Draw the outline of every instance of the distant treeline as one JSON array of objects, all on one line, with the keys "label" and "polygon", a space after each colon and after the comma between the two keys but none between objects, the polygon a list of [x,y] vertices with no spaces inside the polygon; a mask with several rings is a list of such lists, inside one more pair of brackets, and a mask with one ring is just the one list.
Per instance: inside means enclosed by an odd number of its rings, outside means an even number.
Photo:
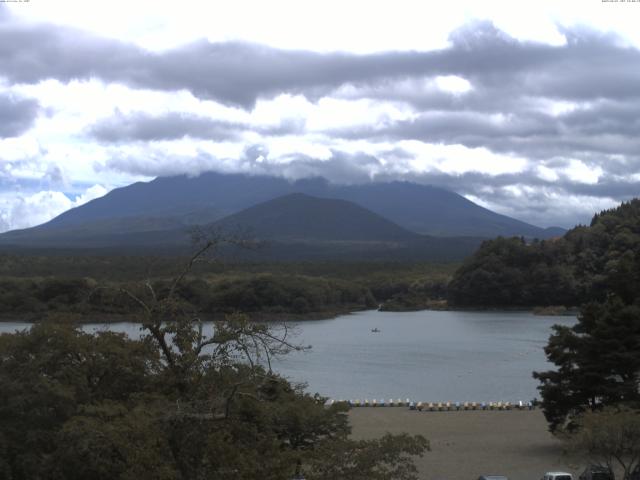
[{"label": "distant treeline", "polygon": [[614,209],[604,211],[594,216],[590,226],[579,226],[571,230],[561,238],[530,243],[518,238],[501,238],[484,242],[477,252],[463,263],[448,286],[448,303],[453,306],[516,307],[526,307],[544,305],[577,306],[589,301],[603,301],[605,296],[613,293],[630,303],[640,288],[640,200],[635,199]]},{"label": "distant treeline", "polygon": [[[200,263],[180,285],[178,294],[183,301],[182,308],[204,316],[243,311],[255,318],[328,316],[349,311],[374,308],[386,303],[387,309],[407,310],[425,307],[427,301],[442,301],[455,265],[405,264],[369,264],[301,263],[247,264],[226,265],[215,263]],[[128,294],[151,288],[160,296],[170,288],[172,276],[179,272],[186,259],[126,257],[49,257],[5,256],[0,259],[0,311],[5,317],[37,319],[71,314],[70,318],[115,317],[127,316],[133,309],[133,301]]]}]

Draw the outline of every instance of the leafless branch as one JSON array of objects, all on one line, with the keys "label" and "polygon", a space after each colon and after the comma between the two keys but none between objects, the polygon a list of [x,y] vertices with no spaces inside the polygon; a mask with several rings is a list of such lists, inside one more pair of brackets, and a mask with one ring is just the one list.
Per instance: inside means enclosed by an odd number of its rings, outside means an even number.
[{"label": "leafless branch", "polygon": [[152,310],[146,302],[145,302],[137,296],[133,294],[130,290],[124,288],[120,288],[119,291],[127,296],[144,309],[148,316],[151,317],[152,315]]},{"label": "leafless branch", "polygon": [[209,239],[192,255],[182,271],[173,281],[167,298],[173,298],[175,291],[177,287],[182,281],[187,274],[191,271],[195,262],[210,249],[218,244],[221,241],[217,238],[213,239]]}]

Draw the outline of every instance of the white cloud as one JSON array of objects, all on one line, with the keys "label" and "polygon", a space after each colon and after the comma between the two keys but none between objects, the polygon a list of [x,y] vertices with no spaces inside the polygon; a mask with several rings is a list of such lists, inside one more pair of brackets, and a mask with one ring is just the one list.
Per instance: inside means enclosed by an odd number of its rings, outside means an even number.
[{"label": "white cloud", "polygon": [[462,94],[467,92],[471,90],[472,86],[470,82],[466,79],[458,76],[452,75],[448,75],[446,76],[437,76],[434,81],[434,82],[438,88],[444,91],[455,94]]},{"label": "white cloud", "polygon": [[276,137],[272,139],[268,139],[264,143],[269,151],[271,157],[277,161],[281,158],[289,160],[292,157],[303,155],[320,160],[325,160],[331,157],[331,151],[326,142],[322,142],[310,135],[306,136],[288,137]]},{"label": "white cloud", "polygon": [[109,189],[102,185],[97,184],[88,188],[81,194],[76,196],[73,200],[60,191],[47,190],[25,195],[8,196],[0,197],[0,232],[9,230],[26,228],[44,223],[67,210],[79,206],[108,193]]},{"label": "white cloud", "polygon": [[603,169],[598,166],[590,166],[579,160],[575,159],[571,159],[567,167],[560,170],[572,181],[588,184],[596,184],[603,173]]},{"label": "white cloud", "polygon": [[41,146],[36,137],[26,134],[19,137],[3,139],[0,139],[0,163],[11,162],[37,156],[41,153]]},{"label": "white cloud", "polygon": [[387,102],[364,99],[358,100],[346,100],[326,97],[319,100],[316,105],[309,109],[306,125],[310,131],[318,131],[342,128],[340,127],[373,126],[406,119],[412,115],[412,111],[409,107]]},{"label": "white cloud", "polygon": [[548,167],[543,165],[538,165],[536,169],[538,175],[541,179],[552,182],[557,181],[559,177],[558,173],[554,170]]},{"label": "white cloud", "polygon": [[401,141],[398,145],[416,156],[409,163],[414,169],[424,172],[430,172],[437,171],[449,174],[462,174],[468,172],[475,172],[493,175],[522,172],[528,164],[526,159],[508,155],[496,154],[483,147],[471,148],[461,145],[428,144],[416,141]]},{"label": "white cloud", "polygon": [[516,2],[509,0],[458,0],[448,5],[417,0],[397,0],[393,2],[325,0],[321,2],[301,2],[297,0],[274,0],[267,2],[248,0],[221,3],[186,0],[179,2],[158,2],[154,0],[91,2],[80,0],[58,0],[54,2],[32,2],[28,4],[8,4],[14,13],[35,20],[74,26],[108,36],[134,42],[146,48],[160,50],[202,38],[217,41],[240,39],[282,48],[324,51],[347,50],[361,53],[384,50],[433,49],[446,47],[449,32],[471,19],[490,19],[500,28],[516,38],[558,45],[565,41],[559,26],[580,24],[591,25],[605,31],[615,29],[636,45],[640,45],[640,31],[637,27],[640,14],[637,4],[630,2],[609,3],[598,0],[538,0],[534,2]]}]

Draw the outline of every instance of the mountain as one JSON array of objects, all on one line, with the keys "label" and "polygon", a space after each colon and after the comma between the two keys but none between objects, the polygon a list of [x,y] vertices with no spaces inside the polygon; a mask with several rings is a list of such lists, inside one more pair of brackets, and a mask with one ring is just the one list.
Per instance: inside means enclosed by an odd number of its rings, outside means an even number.
[{"label": "mountain", "polygon": [[344,260],[415,260],[444,261],[459,260],[471,254],[483,240],[476,237],[433,237],[420,235],[403,228],[379,215],[347,200],[319,198],[304,194],[297,193],[283,196],[254,206],[215,222],[207,227],[212,231],[231,233],[238,232],[265,241],[258,250],[241,253],[243,259],[264,260],[300,260],[321,259]]},{"label": "mountain", "polygon": [[[355,185],[335,185],[322,178],[305,179],[293,182],[277,177],[208,172],[196,177],[185,176],[161,177],[149,182],[139,182],[113,191],[84,205],[65,212],[47,223],[13,236],[13,240],[30,237],[34,238],[46,231],[60,230],[67,233],[80,227],[82,236],[89,231],[121,233],[166,229],[169,223],[175,227],[209,223],[271,199],[293,193],[302,193],[318,197],[340,199],[353,202],[415,233],[438,236],[472,236],[476,237],[519,236],[545,239],[563,234],[564,230],[556,228],[544,229],[488,210],[455,193],[437,187],[406,182],[386,182]],[[6,237],[0,234],[0,242],[6,243]]]},{"label": "mountain", "polygon": [[539,237],[542,238],[555,238],[560,237],[567,233],[567,230],[563,228],[559,227],[549,227],[544,230],[546,235],[545,237]]},{"label": "mountain", "polygon": [[[222,247],[221,254],[243,260],[267,261],[282,260],[415,260],[444,261],[459,260],[471,254],[483,240],[477,237],[428,237],[405,229],[377,214],[346,200],[320,198],[297,193],[283,196],[253,206],[214,222],[200,226],[202,231],[225,235],[258,240],[258,248],[245,250]],[[55,228],[46,227],[10,232],[0,237],[4,244],[39,249],[57,249],[66,253],[74,249],[91,252],[112,253],[187,253],[191,246],[191,237],[188,226],[183,225],[176,227],[173,220],[164,222],[157,218],[150,218],[128,231],[114,231],[106,226],[120,225],[129,226],[130,219],[143,217],[129,217],[122,219],[108,219]]]},{"label": "mountain", "polygon": [[208,172],[196,177],[183,176],[159,177],[149,182],[138,182],[131,185],[113,190],[103,197],[94,200],[84,205],[65,212],[41,227],[48,228],[71,227],[89,222],[120,218],[171,218],[180,220],[183,224],[204,224],[237,212],[250,206],[290,193],[304,190],[296,190],[291,183],[281,178],[264,176],[253,176]]},{"label": "mountain", "polygon": [[415,241],[421,238],[417,233],[411,232],[376,214],[354,203],[344,200],[313,197],[305,194],[296,193],[287,195],[259,204],[227,217],[213,224],[213,227],[224,230],[247,229],[257,238],[290,241],[316,241],[399,242]]}]

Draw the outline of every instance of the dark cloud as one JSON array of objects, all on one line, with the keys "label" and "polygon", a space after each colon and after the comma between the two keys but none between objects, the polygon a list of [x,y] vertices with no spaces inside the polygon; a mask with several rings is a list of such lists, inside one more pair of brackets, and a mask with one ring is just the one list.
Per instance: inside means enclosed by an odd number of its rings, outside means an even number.
[{"label": "dark cloud", "polygon": [[93,167],[96,172],[110,172],[115,171],[131,175],[151,177],[179,175],[185,174],[194,176],[209,170],[230,171],[223,162],[202,151],[198,151],[195,155],[183,157],[176,155],[167,156],[165,152],[147,148],[144,155],[120,153],[114,152],[104,164],[95,162]]},{"label": "dark cloud", "polygon": [[633,102],[618,102],[607,100],[594,101],[591,105],[584,108],[567,113],[560,118],[562,125],[568,128],[587,135],[609,135],[632,136],[640,137],[640,100]]},{"label": "dark cloud", "polygon": [[63,169],[59,165],[53,164],[49,164],[46,171],[43,176],[41,180],[41,184],[45,189],[50,190],[62,188],[65,188],[69,186],[69,182],[65,173]]},{"label": "dark cloud", "polygon": [[526,138],[544,135],[554,135],[558,133],[556,126],[548,123],[543,115],[538,115],[527,117],[508,116],[504,118],[493,118],[474,112],[463,111],[461,112],[437,112],[425,113],[412,120],[392,122],[386,125],[356,128],[349,128],[328,132],[334,135],[353,139],[370,138],[385,140],[413,139],[433,143],[459,144],[474,147],[484,144],[487,140],[497,138]]},{"label": "dark cloud", "polygon": [[190,114],[172,112],[159,116],[153,116],[143,113],[136,113],[129,115],[118,113],[112,117],[98,122],[90,127],[87,133],[98,140],[105,142],[124,142],[139,141],[172,140],[188,137],[216,141],[237,140],[240,132],[244,127],[237,123],[210,119]]},{"label": "dark cloud", "polygon": [[[301,93],[310,97],[333,93],[350,86],[351,97],[409,102],[423,112],[417,119],[370,131],[341,132],[344,136],[360,137],[407,138],[473,147],[484,146],[492,150],[541,158],[590,152],[632,154],[638,152],[637,135],[640,125],[636,114],[640,99],[640,50],[620,45],[618,38],[588,30],[564,30],[566,45],[556,46],[514,40],[488,23],[473,23],[452,33],[450,48],[426,52],[391,52],[362,55],[281,50],[252,44],[195,42],[163,53],[152,53],[129,44],[98,37],[72,29],[43,25],[29,25],[5,20],[0,25],[0,71],[12,82],[34,83],[51,77],[62,81],[95,77],[132,86],[168,90],[186,89],[201,97],[250,108],[258,98],[285,93]],[[217,140],[233,137],[239,126],[181,114],[170,114],[158,119],[140,115],[95,125],[91,133],[103,141],[174,139],[186,135]],[[435,88],[421,88],[419,80],[440,75],[457,75],[469,80],[473,90],[458,96]],[[588,102],[574,112],[558,116],[541,111],[543,101]],[[503,122],[487,116],[491,113],[505,116]],[[408,82],[404,90],[396,86]],[[276,129],[266,134],[282,134]]]},{"label": "dark cloud", "polygon": [[90,126],[86,131],[88,135],[102,142],[117,143],[121,142],[144,141],[174,140],[186,137],[215,141],[230,141],[239,140],[243,132],[253,131],[268,136],[279,136],[300,133],[304,133],[304,121],[287,120],[278,125],[270,126],[253,126],[246,123],[226,121],[187,113],[171,112],[156,116],[141,112],[137,112],[126,115],[118,112],[113,116],[102,120]]},{"label": "dark cloud", "polygon": [[94,36],[77,30],[47,25],[29,25],[5,19],[0,24],[0,72],[12,82],[34,83],[49,78],[65,81],[95,77],[132,86],[166,90],[187,89],[197,96],[250,108],[259,97],[270,97],[283,92],[319,95],[348,84],[358,87],[373,85],[390,80],[419,76],[458,75],[465,77],[475,86],[490,89],[504,89],[506,85],[517,86],[521,94],[567,99],[615,98],[620,99],[637,98],[640,81],[640,52],[636,49],[620,47],[612,38],[589,31],[566,30],[567,44],[561,47],[514,40],[487,23],[472,24],[452,34],[452,46],[443,50],[423,52],[391,52],[362,55],[335,52],[324,54],[305,51],[283,50],[252,44],[234,42],[222,43],[196,42],[160,53],[152,53],[130,44]]},{"label": "dark cloud", "polygon": [[[416,181],[440,186],[463,194],[486,199],[496,204],[503,203],[507,205],[515,201],[516,197],[524,193],[527,197],[543,196],[551,193],[561,196],[604,197],[622,200],[629,199],[637,195],[640,190],[640,182],[605,175],[594,183],[584,183],[574,182],[562,175],[558,180],[545,180],[534,170],[526,170],[515,174],[508,174],[492,175],[476,172],[468,172],[461,174],[455,174],[438,173],[411,175]],[[514,193],[514,187],[518,192]],[[549,208],[557,208],[556,205]]]},{"label": "dark cloud", "polygon": [[483,147],[497,153],[512,154],[538,161],[560,158],[575,158],[606,168],[611,165],[614,157],[624,156],[627,166],[632,163],[640,164],[640,118],[636,112],[640,111],[640,102],[598,101],[561,114],[546,113],[537,108],[514,105],[511,111],[497,114],[466,110],[439,110],[423,113],[410,120],[388,122],[378,125],[328,130],[327,135],[354,140],[361,139],[381,141],[417,140],[429,143],[458,144],[471,148]]},{"label": "dark cloud", "polygon": [[[565,29],[566,45],[556,46],[515,40],[488,23],[473,23],[451,34],[451,47],[435,51],[388,52],[363,55],[281,50],[253,44],[196,42],[160,53],[151,53],[133,45],[98,37],[69,28],[46,25],[30,25],[4,18],[0,23],[0,72],[11,82],[34,83],[51,77],[65,82],[78,78],[99,78],[108,82],[120,82],[130,86],[166,90],[186,89],[200,97],[250,108],[258,98],[298,92],[312,98],[325,95],[408,102],[421,113],[416,119],[366,130],[327,132],[351,138],[409,139],[486,148],[499,153],[512,153],[530,158],[638,155],[640,122],[636,114],[640,105],[640,50],[622,45],[616,37],[584,29]],[[92,128],[92,134],[103,141],[174,139],[188,135],[196,138],[229,139],[250,127],[180,114],[170,114],[157,118],[141,115],[102,122]],[[458,95],[424,85],[424,80],[444,75],[459,75],[470,82],[472,90]],[[576,110],[554,115],[546,105],[553,101],[574,102]],[[302,132],[304,126],[283,126],[257,132],[274,135]]]},{"label": "dark cloud", "polygon": [[39,106],[37,101],[30,99],[20,98],[10,94],[0,94],[0,138],[16,137],[20,135],[30,128],[38,115]]}]

